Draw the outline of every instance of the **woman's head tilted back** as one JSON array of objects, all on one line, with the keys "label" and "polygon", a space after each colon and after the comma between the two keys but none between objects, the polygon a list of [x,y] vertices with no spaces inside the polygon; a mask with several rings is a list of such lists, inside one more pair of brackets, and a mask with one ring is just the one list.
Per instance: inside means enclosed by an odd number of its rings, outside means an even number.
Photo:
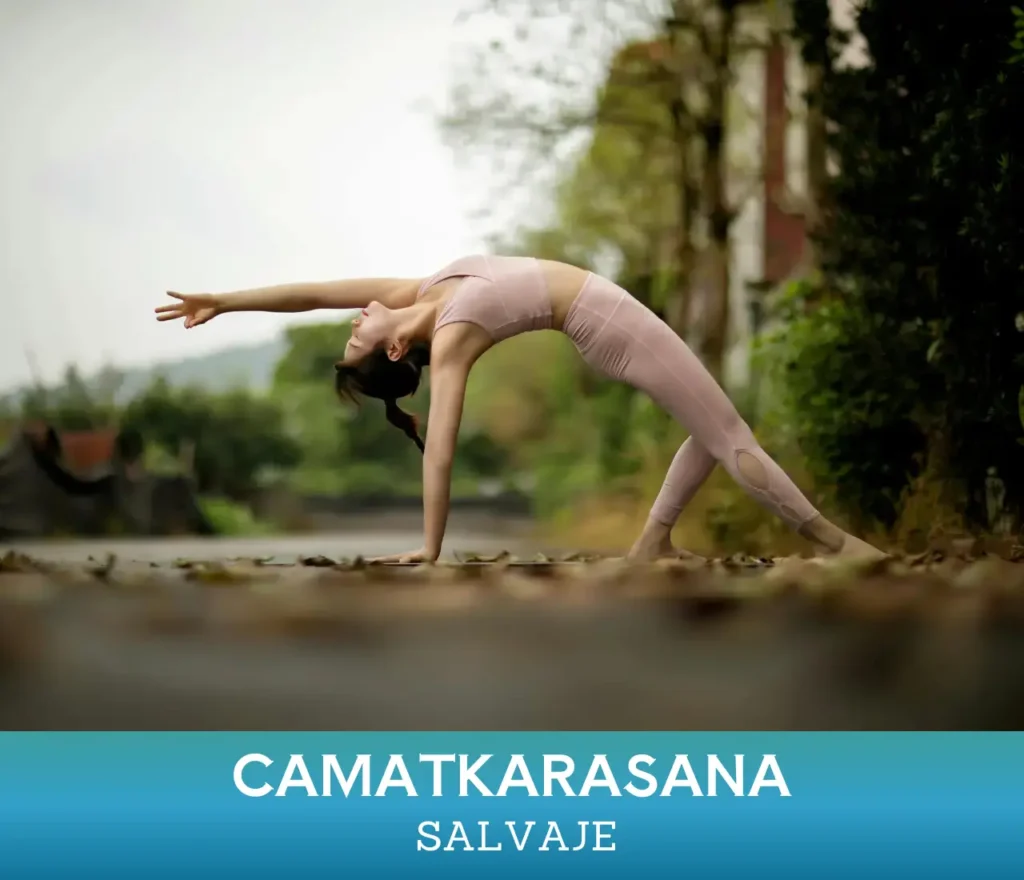
[{"label": "woman's head tilted back", "polygon": [[418,434],[416,419],[396,406],[398,399],[415,393],[418,388],[423,367],[430,363],[430,343],[410,343],[402,324],[404,310],[392,309],[373,301],[352,321],[350,338],[346,345],[344,359],[335,365],[336,372],[335,383],[339,396],[358,403],[358,394],[384,401],[387,420],[413,440],[422,452],[424,445]]},{"label": "woman's head tilted back", "polygon": [[343,361],[335,365],[335,387],[339,397],[358,403],[358,395],[375,398],[384,401],[387,420],[413,440],[422,453],[424,445],[418,434],[416,419],[397,406],[397,399],[415,394],[419,385],[423,367],[429,365],[430,347],[425,344],[417,344],[409,349],[401,358],[394,360],[385,348],[377,348],[370,351],[353,364],[347,364]]}]

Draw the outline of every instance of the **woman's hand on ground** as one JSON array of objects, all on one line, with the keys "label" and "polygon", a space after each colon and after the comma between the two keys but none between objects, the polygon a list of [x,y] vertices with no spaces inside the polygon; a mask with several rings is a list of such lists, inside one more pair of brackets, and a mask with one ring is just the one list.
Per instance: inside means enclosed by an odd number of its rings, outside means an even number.
[{"label": "woman's hand on ground", "polygon": [[198,326],[209,321],[219,313],[219,309],[216,297],[209,294],[183,294],[169,291],[167,295],[179,301],[155,308],[158,321],[168,321],[184,318],[184,325],[186,329]]},{"label": "woman's hand on ground", "polygon": [[439,554],[434,554],[428,553],[425,547],[415,551],[404,553],[395,554],[374,558],[369,560],[370,563],[384,564],[392,564],[399,563],[403,564],[432,563],[437,560]]}]

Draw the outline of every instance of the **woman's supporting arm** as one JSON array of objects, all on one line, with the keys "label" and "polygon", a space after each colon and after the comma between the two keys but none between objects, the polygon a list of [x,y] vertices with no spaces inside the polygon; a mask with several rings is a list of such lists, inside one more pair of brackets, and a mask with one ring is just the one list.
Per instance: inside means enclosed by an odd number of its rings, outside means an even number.
[{"label": "woman's supporting arm", "polygon": [[464,402],[468,371],[468,366],[457,361],[449,361],[431,366],[431,396],[427,436],[423,461],[424,551],[429,559],[436,560],[440,554],[450,508],[451,476]]}]

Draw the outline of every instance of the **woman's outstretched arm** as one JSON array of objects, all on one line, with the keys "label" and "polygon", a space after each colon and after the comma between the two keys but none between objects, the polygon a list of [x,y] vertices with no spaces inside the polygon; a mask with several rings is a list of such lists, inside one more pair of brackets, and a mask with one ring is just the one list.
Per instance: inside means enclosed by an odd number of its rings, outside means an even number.
[{"label": "woman's outstretched arm", "polygon": [[156,308],[158,321],[166,321],[184,318],[186,327],[193,327],[205,323],[217,315],[230,312],[255,311],[290,313],[326,309],[348,310],[365,308],[370,302],[377,301],[390,308],[400,308],[413,304],[420,284],[420,279],[373,278],[287,284],[218,294],[186,294],[167,292],[176,302]]},{"label": "woman's outstretched arm", "polygon": [[414,302],[419,283],[418,279],[370,278],[286,284],[215,295],[220,304],[222,312],[245,311],[293,312],[323,309],[362,309],[374,300],[390,308],[401,308]]}]

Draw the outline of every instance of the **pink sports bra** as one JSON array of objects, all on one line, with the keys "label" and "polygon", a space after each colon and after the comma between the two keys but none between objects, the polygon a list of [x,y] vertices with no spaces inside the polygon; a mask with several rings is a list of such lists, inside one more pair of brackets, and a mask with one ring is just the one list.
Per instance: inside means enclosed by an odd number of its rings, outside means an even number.
[{"label": "pink sports bra", "polygon": [[419,289],[418,296],[422,296],[431,287],[449,278],[460,277],[464,279],[454,290],[441,310],[434,329],[453,323],[470,323],[481,327],[497,342],[521,333],[553,328],[553,309],[540,263],[535,258],[475,255],[456,260],[426,280]]}]

